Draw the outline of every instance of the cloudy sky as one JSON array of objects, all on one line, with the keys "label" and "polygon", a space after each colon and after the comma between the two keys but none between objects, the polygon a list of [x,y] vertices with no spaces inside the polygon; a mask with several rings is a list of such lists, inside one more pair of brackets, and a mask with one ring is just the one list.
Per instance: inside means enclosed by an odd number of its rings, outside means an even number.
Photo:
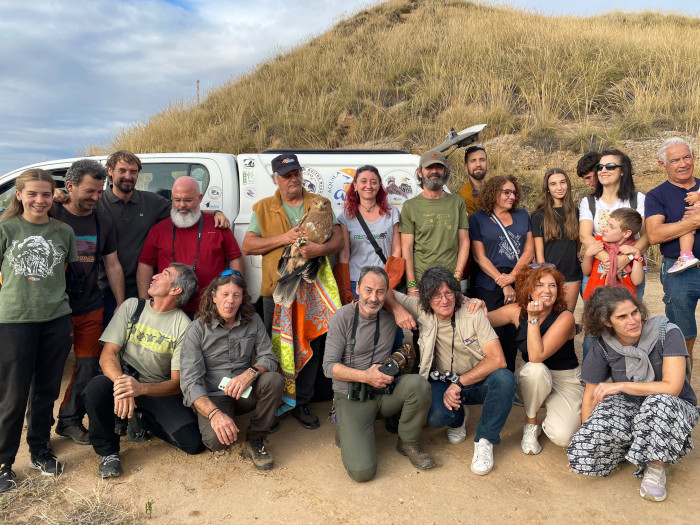
[{"label": "cloudy sky", "polygon": [[[364,0],[96,0],[71,2],[56,0],[0,1],[0,174],[33,162],[73,156],[88,144],[103,143],[119,128],[146,118],[172,101],[192,99],[196,93],[196,81],[200,79],[202,93],[248,70],[260,61],[324,31],[342,18],[373,2]],[[672,10],[700,16],[700,3],[695,0],[592,0],[565,2],[550,0],[514,0],[507,3],[549,14],[590,14],[617,8],[636,10],[645,8]]]}]

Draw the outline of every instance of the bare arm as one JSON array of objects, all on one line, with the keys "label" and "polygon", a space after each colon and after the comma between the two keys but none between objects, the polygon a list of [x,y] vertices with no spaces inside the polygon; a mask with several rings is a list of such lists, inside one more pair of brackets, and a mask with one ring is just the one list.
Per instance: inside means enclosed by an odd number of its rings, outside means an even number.
[{"label": "bare arm", "polygon": [[663,358],[662,381],[642,382],[629,382],[601,383],[596,386],[594,392],[595,398],[598,402],[602,402],[605,396],[620,393],[624,393],[636,396],[647,396],[655,394],[668,394],[676,397],[680,394],[685,380],[686,364],[686,360],[685,356],[671,356]]},{"label": "bare arm", "polygon": [[395,257],[402,257],[401,236],[399,232],[399,227],[398,223],[394,224],[392,229],[393,233],[391,251],[391,255]]},{"label": "bare arm", "polygon": [[115,298],[117,308],[121,305],[125,298],[125,284],[123,270],[118,258],[119,257],[116,251],[103,257],[104,265],[110,288]]},{"label": "bare arm", "polygon": [[322,244],[319,244],[309,241],[304,245],[299,247],[299,250],[303,257],[309,259],[316,257],[329,255],[337,253],[343,248],[344,242],[343,236],[339,225],[334,225],[332,229],[332,233],[330,238]]},{"label": "bare arm", "polygon": [[598,385],[590,383],[586,383],[582,401],[581,422],[583,423],[587,420],[597,404],[594,393],[595,389]]},{"label": "bare arm", "polygon": [[218,229],[229,229],[231,224],[230,221],[221,210],[201,210],[205,213],[209,214],[213,216],[215,220],[214,226]]},{"label": "bare arm", "polygon": [[487,313],[487,317],[492,327],[500,327],[510,323],[514,324],[517,328],[519,325],[520,306],[516,304],[509,304]]},{"label": "bare arm", "polygon": [[239,430],[232,418],[216,407],[208,396],[201,396],[194,401],[193,406],[202,416],[209,418],[212,428],[216,434],[219,441],[225,445],[229,445],[237,440]]},{"label": "bare arm", "polygon": [[228,269],[240,272],[242,276],[243,274],[244,276],[244,265],[242,257],[238,257],[229,261],[228,261],[227,265]]},{"label": "bare arm", "polygon": [[139,298],[145,299],[149,299],[148,289],[153,278],[155,271],[154,267],[144,263],[139,262],[137,267],[136,278]]},{"label": "bare arm", "polygon": [[[401,237],[402,257],[406,260],[405,268],[406,282],[416,281],[413,253],[414,241],[415,237],[413,234],[401,233]],[[409,287],[408,293],[412,295],[417,295],[418,291],[417,287]]]},{"label": "bare arm", "polygon": [[[580,241],[584,249],[587,249],[590,245],[596,241],[596,240],[593,234],[593,221],[589,220],[581,220],[579,224]],[[604,250],[599,252],[594,257],[602,262],[609,262],[609,254]]]},{"label": "bare arm", "polygon": [[459,246],[458,257],[456,267],[454,271],[459,273],[461,278],[461,271],[465,268],[468,258],[470,246],[470,242],[469,233],[468,229],[464,228],[458,230],[458,240]]},{"label": "bare arm", "polygon": [[341,224],[340,227],[343,238],[344,244],[342,249],[340,250],[339,254],[338,263],[349,264],[350,250],[350,245],[349,232],[345,226],[346,225]]},{"label": "bare arm", "polygon": [[[575,326],[573,314],[568,311],[563,311],[556,320],[543,336],[540,335],[540,323],[528,323],[527,330],[527,349],[529,361],[535,363],[541,363],[550,357],[555,353],[570,339],[575,336]],[[528,319],[537,317],[536,308],[532,312],[528,311]]]},{"label": "bare arm", "polygon": [[534,238],[533,236],[535,248],[535,258],[537,263],[545,263],[544,246],[544,238],[535,236]]},{"label": "bare arm", "polygon": [[532,232],[528,232],[526,238],[525,245],[522,253],[516,264],[510,274],[509,274],[512,278],[512,283],[514,281],[515,277],[519,271],[523,268],[528,266],[532,261],[534,257],[535,253],[533,237]]},{"label": "bare arm", "polygon": [[692,232],[700,228],[700,208],[692,208],[687,209],[686,214],[681,221],[673,223],[665,223],[665,217],[662,215],[656,215],[646,218],[645,223],[649,244],[659,244],[673,240],[687,233]]},{"label": "bare arm", "polygon": [[336,363],[332,369],[332,374],[335,379],[348,382],[358,382],[365,383],[377,388],[384,388],[389,384],[393,382],[394,378],[379,371],[380,364],[372,364],[367,370],[359,370],[348,367],[340,363]]},{"label": "bare arm", "polygon": [[262,237],[254,232],[246,232],[241,248],[242,252],[247,255],[263,255],[280,247],[286,246],[291,244],[304,234],[303,229],[296,227],[280,235],[271,237]]}]

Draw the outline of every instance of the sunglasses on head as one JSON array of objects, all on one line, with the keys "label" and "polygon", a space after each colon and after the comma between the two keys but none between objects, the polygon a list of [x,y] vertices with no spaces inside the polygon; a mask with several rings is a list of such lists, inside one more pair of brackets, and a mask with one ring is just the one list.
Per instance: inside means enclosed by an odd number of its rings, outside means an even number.
[{"label": "sunglasses on head", "polygon": [[241,278],[243,278],[243,276],[239,271],[235,270],[228,269],[223,271],[218,275],[220,276],[224,276],[235,275]]},{"label": "sunglasses on head", "polygon": [[596,167],[596,171],[601,171],[604,169],[607,171],[611,171],[617,168],[622,168],[622,165],[617,164],[613,163],[608,163],[606,164],[597,164]]},{"label": "sunglasses on head", "polygon": [[554,264],[548,263],[534,263],[527,266],[532,269],[536,269],[544,267],[545,268],[555,269],[556,268]]}]

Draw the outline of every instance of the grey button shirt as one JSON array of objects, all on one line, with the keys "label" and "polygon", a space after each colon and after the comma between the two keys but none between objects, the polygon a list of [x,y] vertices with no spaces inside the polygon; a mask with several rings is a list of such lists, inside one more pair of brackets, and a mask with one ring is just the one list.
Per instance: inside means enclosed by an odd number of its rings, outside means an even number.
[{"label": "grey button shirt", "polygon": [[212,397],[226,395],[217,388],[223,377],[236,377],[252,366],[260,366],[270,371],[277,371],[278,362],[263,323],[258,315],[254,314],[253,318],[249,324],[241,324],[239,316],[230,330],[216,320],[211,324],[204,324],[199,318],[191,323],[185,334],[181,353],[180,374],[180,384],[186,406],[192,406],[195,400],[202,396]]}]

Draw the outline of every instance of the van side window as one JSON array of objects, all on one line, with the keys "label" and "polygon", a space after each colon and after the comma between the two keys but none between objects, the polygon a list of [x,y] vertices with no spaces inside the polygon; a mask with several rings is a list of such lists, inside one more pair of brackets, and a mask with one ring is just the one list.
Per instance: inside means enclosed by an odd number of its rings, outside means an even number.
[{"label": "van side window", "polygon": [[142,169],[139,175],[136,187],[140,190],[155,192],[169,200],[171,199],[171,193],[172,187],[176,179],[182,176],[191,176],[199,183],[201,195],[205,193],[210,181],[210,176],[206,167],[201,164],[179,163],[161,163],[157,164],[144,164]]}]

